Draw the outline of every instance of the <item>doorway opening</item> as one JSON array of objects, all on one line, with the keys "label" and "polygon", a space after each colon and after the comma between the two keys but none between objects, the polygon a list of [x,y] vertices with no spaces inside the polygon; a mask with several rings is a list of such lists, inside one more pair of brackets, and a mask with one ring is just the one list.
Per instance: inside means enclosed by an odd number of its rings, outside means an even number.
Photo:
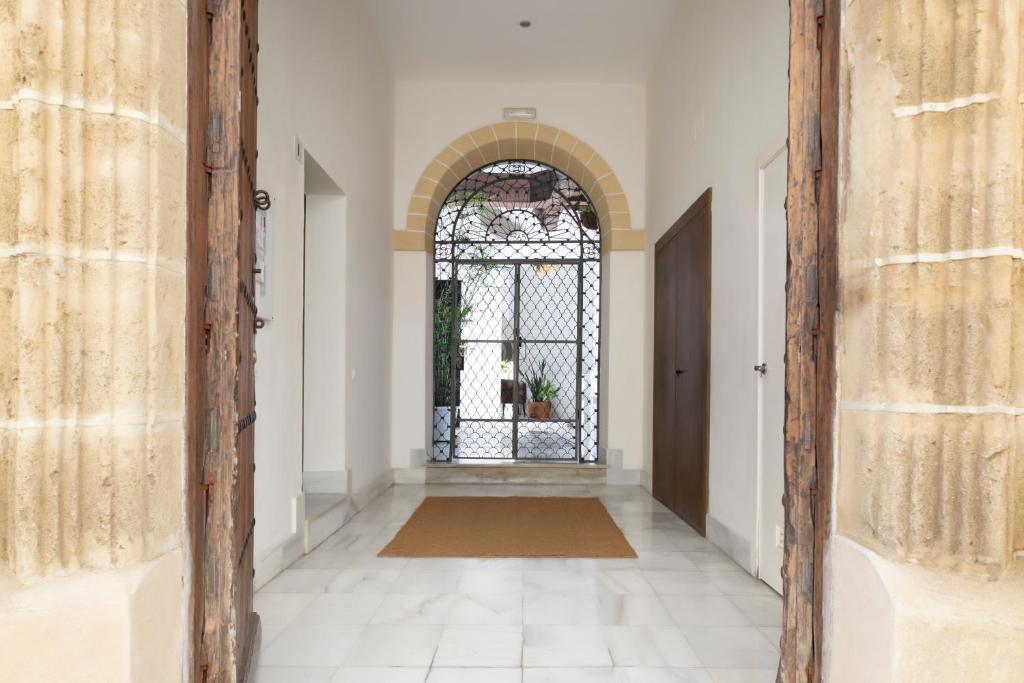
[{"label": "doorway opening", "polygon": [[581,187],[565,173],[539,162],[508,159],[474,170],[454,187],[441,207],[434,238],[433,400],[432,459],[436,462],[488,460],[596,463],[598,456],[598,406],[600,323],[601,237],[595,207]]},{"label": "doorway opening", "polygon": [[[302,354],[302,429],[301,442],[303,491],[308,495],[344,495],[347,491],[345,464],[345,421],[336,418],[345,415],[346,389],[345,318],[346,198],[340,187],[307,150],[304,154],[304,182]],[[306,499],[307,514],[312,501]]]},{"label": "doorway opening", "polygon": [[[198,680],[223,677],[233,669],[242,680],[260,628],[252,610],[252,428],[255,413],[246,392],[238,391],[237,376],[249,381],[255,358],[250,349],[256,313],[251,303],[251,216],[254,185],[255,69],[256,1],[221,2],[211,15],[199,2],[190,2],[188,383],[189,474],[193,671]],[[782,680],[815,680],[820,676],[823,633],[824,554],[830,523],[834,374],[835,251],[838,27],[838,2],[792,2],[791,7],[787,268],[785,501],[786,523],[783,577],[785,608],[782,650]],[[520,387],[519,372],[537,374],[561,394],[563,390],[542,368],[526,363],[522,331],[496,340],[498,369],[490,406],[512,412],[496,420],[516,420],[501,459],[520,457],[519,424],[549,424],[552,416],[531,418],[523,400],[533,396]],[[464,455],[459,447],[472,443],[462,426],[470,424],[464,378],[457,375],[463,336],[453,314],[448,350],[450,388],[447,461]],[[465,300],[456,257],[474,246],[500,250],[518,248],[509,229],[503,241],[486,236],[476,245],[460,243],[453,231],[449,244],[451,310]],[[593,422],[585,422],[583,409],[575,413],[574,461],[597,453],[597,364],[594,360]],[[513,266],[513,305],[521,296],[523,269],[537,274],[566,264],[559,259],[532,259],[519,256],[502,263],[486,259],[465,266]],[[600,285],[600,232],[582,233],[585,201],[573,209],[581,229],[580,255],[588,244],[598,258],[569,261],[594,264]],[[501,401],[501,359],[514,360],[509,405]],[[593,450],[584,451],[584,435],[593,429]],[[533,171],[518,181],[531,189]],[[581,365],[577,365],[577,387],[585,380]],[[574,340],[548,339],[569,345]]]},{"label": "doorway opening", "polygon": [[787,188],[787,153],[785,143],[758,167],[758,364],[754,369],[758,376],[757,401],[757,517],[756,560],[758,577],[781,595],[783,589],[781,572],[783,560],[785,513],[783,502],[784,487],[785,357],[786,331],[786,224],[785,203]]}]

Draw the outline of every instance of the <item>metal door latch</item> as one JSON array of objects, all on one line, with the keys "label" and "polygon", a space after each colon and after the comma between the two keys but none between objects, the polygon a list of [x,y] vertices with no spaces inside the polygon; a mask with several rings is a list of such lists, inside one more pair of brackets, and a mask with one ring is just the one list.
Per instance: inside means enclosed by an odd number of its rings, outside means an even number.
[{"label": "metal door latch", "polygon": [[754,366],[754,370],[763,376],[767,374],[767,362],[762,362],[762,363]]}]

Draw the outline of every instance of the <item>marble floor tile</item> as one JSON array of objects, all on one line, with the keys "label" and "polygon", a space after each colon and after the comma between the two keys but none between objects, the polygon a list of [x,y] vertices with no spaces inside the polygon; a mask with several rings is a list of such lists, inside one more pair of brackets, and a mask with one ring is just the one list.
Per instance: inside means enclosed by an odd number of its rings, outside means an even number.
[{"label": "marble floor tile", "polygon": [[733,595],[728,598],[750,621],[754,626],[773,627],[782,627],[782,601],[780,596],[774,595],[770,596],[760,595],[755,596],[745,595]]},{"label": "marble floor tile", "polygon": [[524,592],[589,593],[595,593],[602,592],[602,587],[598,579],[592,573],[581,570],[553,569],[525,569],[524,574]]},{"label": "marble floor tile", "polygon": [[523,683],[617,683],[615,671],[610,667],[586,668],[559,667],[555,668],[527,668],[523,670]]},{"label": "marble floor tile", "polygon": [[608,625],[673,624],[671,616],[658,597],[653,595],[574,594],[537,593],[524,595],[524,623],[539,625]]},{"label": "marble floor tile", "polygon": [[522,626],[446,626],[442,632],[440,641],[433,662],[436,667],[520,667],[522,656]]},{"label": "marble floor tile", "polygon": [[264,648],[271,642],[316,598],[318,594],[286,593],[261,593],[254,596],[254,610],[260,615],[262,646]]},{"label": "marble floor tile", "polygon": [[605,626],[603,632],[615,666],[622,667],[700,667],[702,664],[681,630],[674,626]]},{"label": "marble floor tile", "polygon": [[[591,486],[448,485],[391,487],[322,544],[267,584],[255,597],[255,608],[262,616],[264,636],[256,683],[363,683],[548,683],[769,683],[778,664],[781,599],[639,488]],[[638,558],[384,558],[377,555],[427,495],[575,495],[600,497],[615,521],[638,550]]]},{"label": "marble floor tile", "polygon": [[703,669],[677,669],[642,667],[617,667],[609,668],[546,668],[524,669],[523,683],[713,683],[711,675]]},{"label": "marble floor tile", "polygon": [[656,593],[660,595],[703,595],[720,594],[720,591],[708,576],[698,571],[660,570],[643,570],[644,578],[648,581]]},{"label": "marble floor tile", "polygon": [[406,569],[399,576],[390,591],[396,593],[409,593],[414,594],[455,592],[459,583],[461,571],[420,571],[412,569]]},{"label": "marble floor tile", "polygon": [[321,667],[340,666],[365,627],[351,624],[324,624],[297,618],[276,638],[261,651],[259,658],[259,666]]},{"label": "marble floor tile", "polygon": [[763,669],[714,669],[707,669],[711,676],[712,683],[774,683],[777,679],[777,668]]},{"label": "marble floor tile", "polygon": [[600,590],[611,593],[622,594],[653,594],[654,590],[652,586],[638,569],[612,569],[594,572]]},{"label": "marble floor tile", "polygon": [[523,572],[519,569],[514,570],[492,569],[468,569],[463,571],[459,579],[457,587],[458,592],[475,594],[482,593],[511,593],[518,594],[523,591]]},{"label": "marble floor tile", "polygon": [[382,596],[382,601],[378,609],[371,619],[371,624],[441,625],[445,624],[456,596],[449,594],[399,594]]},{"label": "marble floor tile", "polygon": [[334,667],[323,668],[317,667],[292,667],[258,666],[252,683],[331,683],[336,670]]},{"label": "marble floor tile", "polygon": [[434,657],[440,638],[442,627],[431,625],[371,625],[363,628],[342,663],[346,666],[367,667],[426,667],[430,665]]},{"label": "marble floor tile", "polygon": [[765,668],[777,666],[779,655],[772,643],[756,627],[682,627],[684,633],[703,665],[710,668]]},{"label": "marble floor tile", "polygon": [[707,573],[708,577],[712,583],[722,594],[730,596],[752,596],[775,597],[779,596],[768,585],[744,572]]},{"label": "marble floor tile", "polygon": [[592,626],[540,626],[528,625],[523,627],[523,667],[612,667],[612,659],[600,627]]},{"label": "marble floor tile", "polygon": [[465,594],[459,593],[454,595],[451,608],[446,620],[446,624],[459,625],[523,625],[523,608],[522,597],[518,594],[493,593],[471,594]]},{"label": "marble floor tile", "polygon": [[429,669],[424,667],[341,667],[334,675],[330,683],[422,683],[426,681]]},{"label": "marble floor tile", "polygon": [[727,597],[718,595],[661,595],[660,599],[670,614],[675,624],[682,626],[748,626],[753,625],[748,619]]},{"label": "marble floor tile", "polygon": [[522,670],[518,668],[445,668],[433,667],[430,671],[426,683],[521,683]]},{"label": "marble floor tile", "polygon": [[402,572],[397,570],[355,569],[347,569],[336,573],[334,577],[326,584],[326,591],[334,593],[390,593]]},{"label": "marble floor tile", "polygon": [[770,641],[777,651],[781,651],[781,641],[783,634],[783,629],[780,627],[758,627],[758,630]]},{"label": "marble floor tile", "polygon": [[325,592],[327,586],[340,572],[335,569],[312,569],[290,568],[285,570],[261,588],[260,592],[265,594],[272,593],[320,593]]}]

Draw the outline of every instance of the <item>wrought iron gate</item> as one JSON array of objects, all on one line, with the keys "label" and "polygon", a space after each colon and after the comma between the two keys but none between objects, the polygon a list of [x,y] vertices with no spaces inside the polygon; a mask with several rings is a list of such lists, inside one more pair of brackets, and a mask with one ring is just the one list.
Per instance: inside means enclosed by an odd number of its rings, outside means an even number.
[{"label": "wrought iron gate", "polygon": [[531,161],[503,161],[475,170],[453,189],[440,211],[435,236],[433,457],[434,461],[470,460],[596,461],[598,456],[598,407],[600,316],[600,238],[595,209],[583,190],[569,176],[549,166]]}]

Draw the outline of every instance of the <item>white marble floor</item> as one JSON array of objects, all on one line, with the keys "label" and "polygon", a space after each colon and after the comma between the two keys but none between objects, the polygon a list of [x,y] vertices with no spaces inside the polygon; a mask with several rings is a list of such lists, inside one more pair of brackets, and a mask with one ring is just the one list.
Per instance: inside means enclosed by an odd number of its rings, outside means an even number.
[{"label": "white marble floor", "polygon": [[[258,591],[255,601],[264,629],[256,683],[652,683],[673,682],[728,683],[769,683],[775,680],[781,620],[781,600],[770,588],[747,574],[638,487],[449,485],[392,487],[325,542]],[[409,559],[376,557],[426,495],[598,495],[638,553],[639,559]]]}]

